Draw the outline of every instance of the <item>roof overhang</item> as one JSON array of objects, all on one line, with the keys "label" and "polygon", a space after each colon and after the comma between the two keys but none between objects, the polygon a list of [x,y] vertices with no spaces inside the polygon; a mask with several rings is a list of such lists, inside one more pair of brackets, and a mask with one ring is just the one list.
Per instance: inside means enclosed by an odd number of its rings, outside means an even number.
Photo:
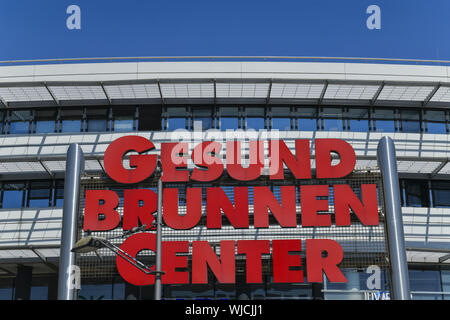
[{"label": "roof overhang", "polygon": [[115,62],[113,63],[94,63],[47,65],[0,66],[0,102],[6,107],[64,106],[109,104],[113,105],[134,104],[171,104],[182,103],[205,104],[219,103],[223,104],[238,103],[261,104],[308,104],[380,106],[450,107],[450,80],[447,66],[428,66],[358,63],[265,62]]}]

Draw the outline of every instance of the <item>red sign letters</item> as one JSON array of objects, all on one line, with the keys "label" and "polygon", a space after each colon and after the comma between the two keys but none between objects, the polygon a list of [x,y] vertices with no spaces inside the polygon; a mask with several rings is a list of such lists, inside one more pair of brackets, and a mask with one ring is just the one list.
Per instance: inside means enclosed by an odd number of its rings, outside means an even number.
[{"label": "red sign letters", "polygon": [[[220,259],[207,241],[167,241],[162,243],[162,283],[181,284],[206,284],[208,266],[220,283],[235,283],[235,255],[245,255],[247,283],[262,283],[262,255],[273,254],[273,281],[277,283],[304,282],[304,270],[307,282],[322,282],[324,273],[330,282],[347,282],[338,266],[343,258],[343,249],[336,241],[328,239],[292,239],[274,240],[220,240]],[[228,142],[224,145],[214,141],[205,141],[195,145],[190,156],[188,142],[162,143],[160,157],[163,182],[212,182],[226,174],[237,181],[250,181],[258,179],[266,168],[269,180],[284,180],[285,166],[297,180],[308,179],[332,179],[345,177],[353,171],[356,160],[355,152],[350,144],[340,139],[316,139],[314,143],[315,157],[315,171],[311,167],[310,140],[295,140],[295,155],[282,140],[268,140],[269,164],[265,169],[264,158],[264,141],[249,141],[249,165],[245,167],[241,164],[241,143],[237,141]],[[379,225],[376,184],[361,184],[359,198],[348,184],[301,184],[299,188],[294,186],[280,186],[280,202],[268,186],[234,186],[234,201],[230,200],[221,187],[206,187],[206,229],[221,229],[224,215],[233,228],[268,228],[270,213],[279,225],[284,228],[313,227],[350,226],[353,213],[363,226],[374,226]],[[108,231],[120,226],[125,230],[129,230],[141,223],[151,227],[157,207],[157,193],[148,189],[124,189],[123,216],[117,211],[119,197],[116,192],[109,190],[87,190],[85,196],[85,211],[83,229],[93,231]],[[122,184],[135,184],[150,178],[157,167],[158,155],[154,153],[155,147],[151,141],[141,136],[124,136],[111,143],[105,152],[104,161],[105,170],[109,177]],[[179,199],[178,188],[165,187],[163,191],[163,217],[165,225],[175,230],[184,230],[193,228],[199,224],[202,217],[202,188],[186,186],[186,214],[179,214]],[[156,250],[156,236],[152,231],[130,235],[120,248],[135,257],[142,250]],[[127,281],[135,285],[148,285],[154,283],[154,276],[145,274],[118,255],[116,263],[119,273]],[[329,213],[329,194],[332,189],[334,196],[334,214]],[[130,169],[125,168],[123,161],[130,151],[129,162]],[[333,164],[333,155],[338,155],[339,163]],[[253,215],[249,214],[249,205],[253,205]],[[193,169],[188,169],[188,161],[193,163]],[[189,264],[188,255],[191,251],[192,259]],[[225,148],[225,157],[219,157]],[[249,194],[254,196],[249,204]],[[305,254],[301,255],[303,242]],[[300,213],[297,202],[300,197]],[[305,256],[306,264],[300,257]],[[187,270],[190,264],[191,275]]]}]

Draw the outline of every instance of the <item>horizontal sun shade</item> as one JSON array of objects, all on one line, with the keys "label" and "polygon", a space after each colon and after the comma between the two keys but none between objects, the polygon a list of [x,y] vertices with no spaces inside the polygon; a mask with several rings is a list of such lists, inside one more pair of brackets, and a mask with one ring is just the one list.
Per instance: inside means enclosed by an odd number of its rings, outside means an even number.
[{"label": "horizontal sun shade", "polygon": [[[42,257],[47,258],[54,258],[59,257],[60,249],[38,249],[39,244],[37,244],[34,252],[32,249],[18,249],[14,250],[14,249],[3,250],[0,245],[0,258],[5,259],[14,259],[33,258],[39,261]],[[36,250],[39,252],[40,257],[37,255]]]},{"label": "horizontal sun shade", "polygon": [[11,173],[38,172],[45,172],[45,168],[38,162],[26,161],[28,162],[6,162],[0,163],[0,173]]},{"label": "horizontal sun shade", "polygon": [[270,98],[280,98],[303,99],[319,99],[324,86],[323,84],[309,84],[303,83],[299,84],[291,83],[273,83],[272,85]]},{"label": "horizontal sun shade", "polygon": [[379,95],[378,100],[391,100],[396,101],[394,100],[405,101],[424,101],[434,88],[433,86],[401,86],[385,85]]},{"label": "horizontal sun shade", "polygon": [[351,85],[333,84],[329,84],[326,91],[325,96],[324,94],[324,99],[350,99],[369,100],[373,98],[377,91],[379,87],[378,85]]},{"label": "horizontal sun shade", "polygon": [[58,161],[44,161],[45,166],[52,172],[65,171],[65,161],[61,160],[56,160]]},{"label": "horizontal sun shade", "polygon": [[216,97],[219,98],[267,98],[269,86],[269,83],[216,83]]},{"label": "horizontal sun shade", "polygon": [[450,102],[450,87],[440,87],[436,92],[431,99],[431,101],[436,102]]},{"label": "horizontal sun shade", "polygon": [[397,163],[399,172],[414,173],[432,173],[441,163],[442,162],[428,161],[398,161]]},{"label": "horizontal sun shade", "polygon": [[107,99],[107,98],[101,86],[50,86],[49,89],[57,100],[90,100]]},{"label": "horizontal sun shade", "polygon": [[409,249],[406,253],[408,262],[429,263],[450,263],[450,259],[445,259],[444,261],[440,261],[440,259],[448,255],[448,252],[436,252],[418,251],[420,250],[414,251],[409,251]]},{"label": "horizontal sun shade", "polygon": [[355,169],[373,169],[378,167],[377,160],[370,160],[362,159],[358,159],[356,160]]},{"label": "horizontal sun shade", "polygon": [[448,162],[448,163],[443,166],[443,168],[438,172],[441,174],[450,174],[450,162]]},{"label": "horizontal sun shade", "polygon": [[155,82],[155,84],[137,84],[115,85],[105,85],[104,87],[106,92],[110,99],[160,99],[161,97],[158,86]]},{"label": "horizontal sun shade", "polygon": [[[59,160],[54,160],[52,161],[45,161],[43,162],[47,169],[52,172],[58,172],[65,171],[65,161]],[[85,171],[103,171],[103,169],[99,162],[96,160],[85,160]]]},{"label": "horizontal sun shade", "polygon": [[0,96],[3,101],[7,102],[40,101],[52,101],[53,99],[46,87],[38,87],[33,86],[29,87],[0,87]]},{"label": "horizontal sun shade", "polygon": [[86,160],[85,163],[85,171],[103,171],[103,169],[99,162],[96,160]]},{"label": "horizontal sun shade", "polygon": [[214,98],[214,84],[212,83],[161,83],[160,85],[163,98]]}]

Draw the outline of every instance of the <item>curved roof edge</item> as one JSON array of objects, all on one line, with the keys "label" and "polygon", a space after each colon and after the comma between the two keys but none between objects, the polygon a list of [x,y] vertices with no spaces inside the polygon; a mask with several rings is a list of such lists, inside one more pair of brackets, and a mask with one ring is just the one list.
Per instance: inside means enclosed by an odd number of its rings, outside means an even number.
[{"label": "curved roof edge", "polygon": [[90,104],[165,103],[275,103],[334,104],[343,103],[363,105],[380,105],[437,106],[450,107],[450,67],[444,66],[359,63],[308,62],[201,61],[170,62],[123,62],[5,66],[0,66],[0,102],[7,107],[25,106],[29,105],[40,106]]},{"label": "curved roof edge", "polygon": [[167,79],[255,79],[298,79],[309,80],[313,79],[356,80],[420,82],[443,82],[450,83],[450,66],[392,64],[333,62],[293,62],[289,61],[276,62],[268,61],[264,62],[252,61],[225,61],[221,62],[205,61],[169,61],[167,62],[133,62],[83,63],[0,66],[0,82],[70,81],[107,81],[130,80]]}]

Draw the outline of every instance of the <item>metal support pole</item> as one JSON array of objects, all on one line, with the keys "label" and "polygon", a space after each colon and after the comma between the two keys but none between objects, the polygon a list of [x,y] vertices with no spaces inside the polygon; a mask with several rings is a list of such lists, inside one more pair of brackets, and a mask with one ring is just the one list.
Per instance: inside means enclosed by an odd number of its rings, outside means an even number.
[{"label": "metal support pole", "polygon": [[71,250],[77,239],[77,223],[79,204],[80,181],[84,170],[84,158],[83,153],[79,145],[74,143],[69,146],[67,153],[66,168],[64,190],[64,202],[61,240],[58,283],[58,300],[72,300],[76,299],[76,276],[76,256]]},{"label": "metal support pole", "polygon": [[408,269],[406,255],[401,207],[401,201],[395,150],[395,146],[391,138],[387,137],[380,138],[377,150],[377,156],[382,178],[385,212],[386,229],[388,241],[389,257],[391,266],[390,270],[391,288],[391,298],[394,300],[410,300],[411,298],[409,283]]},{"label": "metal support pole", "polygon": [[157,195],[157,221],[156,229],[157,227],[156,242],[156,262],[155,269],[156,273],[155,278],[155,288],[154,286],[155,294],[155,300],[161,300],[161,295],[162,291],[161,286],[161,244],[162,239],[161,235],[162,227],[162,204],[163,188],[162,177],[161,179],[162,174],[162,170],[160,165],[158,162],[160,176],[158,180]]}]

